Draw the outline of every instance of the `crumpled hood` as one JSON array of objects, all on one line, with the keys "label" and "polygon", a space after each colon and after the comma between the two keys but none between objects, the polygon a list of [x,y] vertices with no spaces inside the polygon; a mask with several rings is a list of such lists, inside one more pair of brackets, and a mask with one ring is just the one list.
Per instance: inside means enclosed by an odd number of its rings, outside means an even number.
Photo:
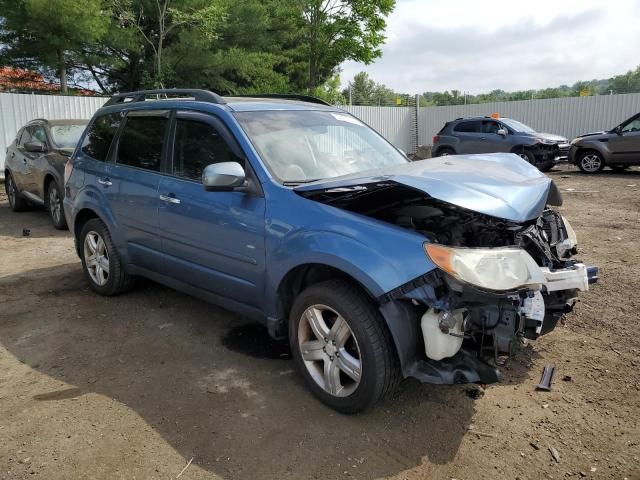
[{"label": "crumpled hood", "polygon": [[560,194],[552,180],[515,154],[505,153],[445,156],[381,168],[301,185],[293,189],[300,194],[361,186],[371,189],[376,188],[376,184],[388,184],[394,182],[422,191],[432,197],[476,212],[517,222],[522,222],[538,218],[548,202],[557,205],[562,203]]},{"label": "crumpled hood", "polygon": [[568,138],[554,134],[548,133],[536,133],[535,136],[546,140],[560,143],[564,143],[568,142]]},{"label": "crumpled hood", "polygon": [[576,139],[578,139],[586,137],[599,136],[603,136],[608,134],[608,132],[604,131],[601,131],[597,132],[592,132],[583,134],[576,137]]}]

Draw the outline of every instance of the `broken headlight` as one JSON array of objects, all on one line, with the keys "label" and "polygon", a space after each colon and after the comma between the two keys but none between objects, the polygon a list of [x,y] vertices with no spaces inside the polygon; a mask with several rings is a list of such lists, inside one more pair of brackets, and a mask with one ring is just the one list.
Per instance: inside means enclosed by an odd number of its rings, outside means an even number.
[{"label": "broken headlight", "polygon": [[436,244],[425,243],[424,248],[429,258],[442,270],[460,280],[485,289],[496,290],[510,290],[525,286],[534,289],[539,289],[545,279],[539,267],[528,253],[522,249],[518,248],[452,248]]},{"label": "broken headlight", "polygon": [[560,259],[569,258],[573,254],[577,253],[577,237],[573,229],[565,217],[561,217],[563,221],[565,230],[568,237],[561,242],[556,245],[556,250]]}]

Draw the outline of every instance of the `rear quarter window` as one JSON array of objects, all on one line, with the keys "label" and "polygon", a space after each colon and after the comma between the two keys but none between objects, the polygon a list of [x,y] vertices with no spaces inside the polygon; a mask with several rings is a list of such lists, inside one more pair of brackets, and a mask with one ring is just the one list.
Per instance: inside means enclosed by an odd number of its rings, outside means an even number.
[{"label": "rear quarter window", "polygon": [[110,147],[117,131],[122,121],[122,113],[117,113],[104,115],[97,118],[95,120],[88,129],[83,141],[81,148],[82,152],[90,157],[100,161],[106,161]]}]

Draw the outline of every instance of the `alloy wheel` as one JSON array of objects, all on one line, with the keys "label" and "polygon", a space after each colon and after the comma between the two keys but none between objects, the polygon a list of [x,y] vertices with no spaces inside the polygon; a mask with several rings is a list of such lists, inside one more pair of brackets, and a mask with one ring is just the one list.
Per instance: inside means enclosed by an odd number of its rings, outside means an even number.
[{"label": "alloy wheel", "polygon": [[15,204],[15,198],[16,194],[15,185],[11,176],[7,176],[7,194],[9,201],[11,207],[14,208]]},{"label": "alloy wheel", "polygon": [[61,221],[62,207],[62,203],[56,187],[52,186],[49,190],[49,205],[50,213],[53,219],[56,224]]},{"label": "alloy wheel", "polygon": [[109,274],[109,258],[105,242],[101,236],[96,231],[89,231],[85,237],[84,244],[84,257],[87,271],[91,279],[99,286],[103,286],[108,282]]},{"label": "alloy wheel", "polygon": [[314,381],[329,394],[339,397],[345,397],[351,395],[357,388],[360,383],[362,372],[362,358],[358,344],[354,334],[346,320],[333,309],[325,305],[316,304],[309,307],[303,312],[298,328],[298,339],[300,351],[304,364]]},{"label": "alloy wheel", "polygon": [[584,155],[580,161],[581,166],[583,170],[590,173],[594,173],[600,170],[602,166],[602,161],[598,154],[593,153],[589,153]]}]

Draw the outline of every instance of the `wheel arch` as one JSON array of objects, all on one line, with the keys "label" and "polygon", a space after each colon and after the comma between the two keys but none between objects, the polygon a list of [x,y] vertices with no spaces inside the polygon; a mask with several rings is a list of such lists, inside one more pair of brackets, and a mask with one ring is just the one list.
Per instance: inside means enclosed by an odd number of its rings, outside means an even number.
[{"label": "wheel arch", "polygon": [[310,286],[319,283],[332,279],[341,279],[353,285],[363,291],[370,300],[377,304],[377,298],[370,289],[362,282],[349,273],[340,268],[328,264],[311,262],[297,265],[289,270],[281,279],[276,290],[277,294],[277,316],[279,320],[277,327],[270,327],[270,333],[275,336],[281,336],[286,330],[290,312],[294,301],[297,295]]}]

